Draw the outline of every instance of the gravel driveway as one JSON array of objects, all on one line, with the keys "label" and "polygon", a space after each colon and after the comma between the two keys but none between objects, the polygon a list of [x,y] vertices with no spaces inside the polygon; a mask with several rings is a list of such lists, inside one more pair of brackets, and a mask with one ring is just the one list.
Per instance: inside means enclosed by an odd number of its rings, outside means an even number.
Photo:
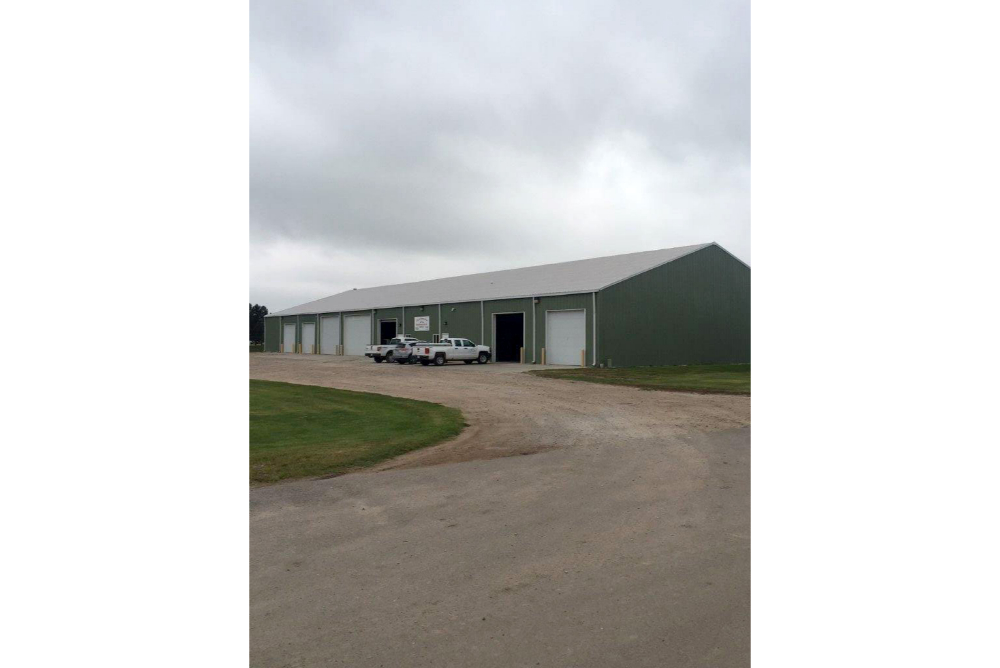
[{"label": "gravel driveway", "polygon": [[517,365],[398,366],[355,358],[251,354],[250,377],[368,391],[435,401],[462,409],[470,425],[457,440],[386,462],[382,470],[250,490],[251,665],[269,666],[749,666],[750,540],[750,401],[749,397],[659,392],[533,377]]}]

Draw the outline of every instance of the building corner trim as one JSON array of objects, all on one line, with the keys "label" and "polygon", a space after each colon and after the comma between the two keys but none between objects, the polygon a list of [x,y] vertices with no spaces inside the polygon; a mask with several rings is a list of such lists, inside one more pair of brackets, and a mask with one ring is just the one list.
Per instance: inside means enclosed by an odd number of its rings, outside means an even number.
[{"label": "building corner trim", "polygon": [[596,291],[592,293],[593,298],[592,305],[593,306],[592,311],[593,326],[592,337],[592,365],[596,367],[597,365],[597,320],[596,297],[597,293]]}]

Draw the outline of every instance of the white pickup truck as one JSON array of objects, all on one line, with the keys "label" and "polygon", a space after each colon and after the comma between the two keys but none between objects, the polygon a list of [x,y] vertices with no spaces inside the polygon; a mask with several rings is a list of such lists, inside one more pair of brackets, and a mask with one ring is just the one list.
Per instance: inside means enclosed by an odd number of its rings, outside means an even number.
[{"label": "white pickup truck", "polygon": [[[417,347],[422,346],[432,345],[425,341],[405,341],[396,345],[391,360],[403,365],[410,363],[415,363],[417,360],[413,353]],[[384,359],[391,359],[387,357]]]},{"label": "white pickup truck", "polygon": [[481,364],[489,362],[491,358],[491,352],[489,346],[477,345],[468,339],[460,338],[446,338],[437,343],[413,346],[413,357],[423,365],[426,366],[433,362],[437,366],[443,365],[450,361],[462,361],[466,364],[470,364],[475,361]]},{"label": "white pickup truck", "polygon": [[407,336],[392,338],[387,344],[366,346],[364,356],[373,358],[376,363],[380,363],[384,361],[393,361],[394,352],[398,344],[403,343],[409,344],[418,342],[418,338]]}]

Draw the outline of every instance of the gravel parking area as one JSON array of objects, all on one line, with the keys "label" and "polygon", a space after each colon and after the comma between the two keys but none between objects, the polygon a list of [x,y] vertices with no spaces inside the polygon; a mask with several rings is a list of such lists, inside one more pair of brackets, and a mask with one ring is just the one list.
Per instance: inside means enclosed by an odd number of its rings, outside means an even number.
[{"label": "gravel parking area", "polygon": [[601,445],[613,440],[626,443],[633,439],[662,438],[690,432],[708,432],[743,427],[750,425],[750,401],[748,397],[649,392],[625,387],[597,387],[581,382],[556,382],[531,376],[522,372],[543,367],[536,365],[451,363],[442,367],[377,363],[363,357],[263,354],[251,354],[249,377],[373,392],[440,403],[462,409],[470,425],[457,440],[414,453],[385,464],[382,468],[399,468],[528,454],[562,446]]},{"label": "gravel parking area", "polygon": [[251,666],[749,666],[750,542],[750,397],[656,392],[534,377],[521,371],[538,367],[502,364],[432,367],[375,364],[363,358],[251,354],[250,377],[366,391],[434,401],[462,409],[470,425],[458,439],[387,462],[382,469],[328,479],[275,485],[250,491]]}]

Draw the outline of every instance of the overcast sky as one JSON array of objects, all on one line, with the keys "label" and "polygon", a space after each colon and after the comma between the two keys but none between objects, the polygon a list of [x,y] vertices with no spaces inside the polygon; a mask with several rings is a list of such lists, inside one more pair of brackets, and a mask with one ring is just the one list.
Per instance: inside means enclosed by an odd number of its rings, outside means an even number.
[{"label": "overcast sky", "polygon": [[748,0],[625,2],[364,2],[252,0],[251,4],[250,63],[250,301],[277,310],[350,289],[713,241],[750,263],[750,119],[749,4]]}]

